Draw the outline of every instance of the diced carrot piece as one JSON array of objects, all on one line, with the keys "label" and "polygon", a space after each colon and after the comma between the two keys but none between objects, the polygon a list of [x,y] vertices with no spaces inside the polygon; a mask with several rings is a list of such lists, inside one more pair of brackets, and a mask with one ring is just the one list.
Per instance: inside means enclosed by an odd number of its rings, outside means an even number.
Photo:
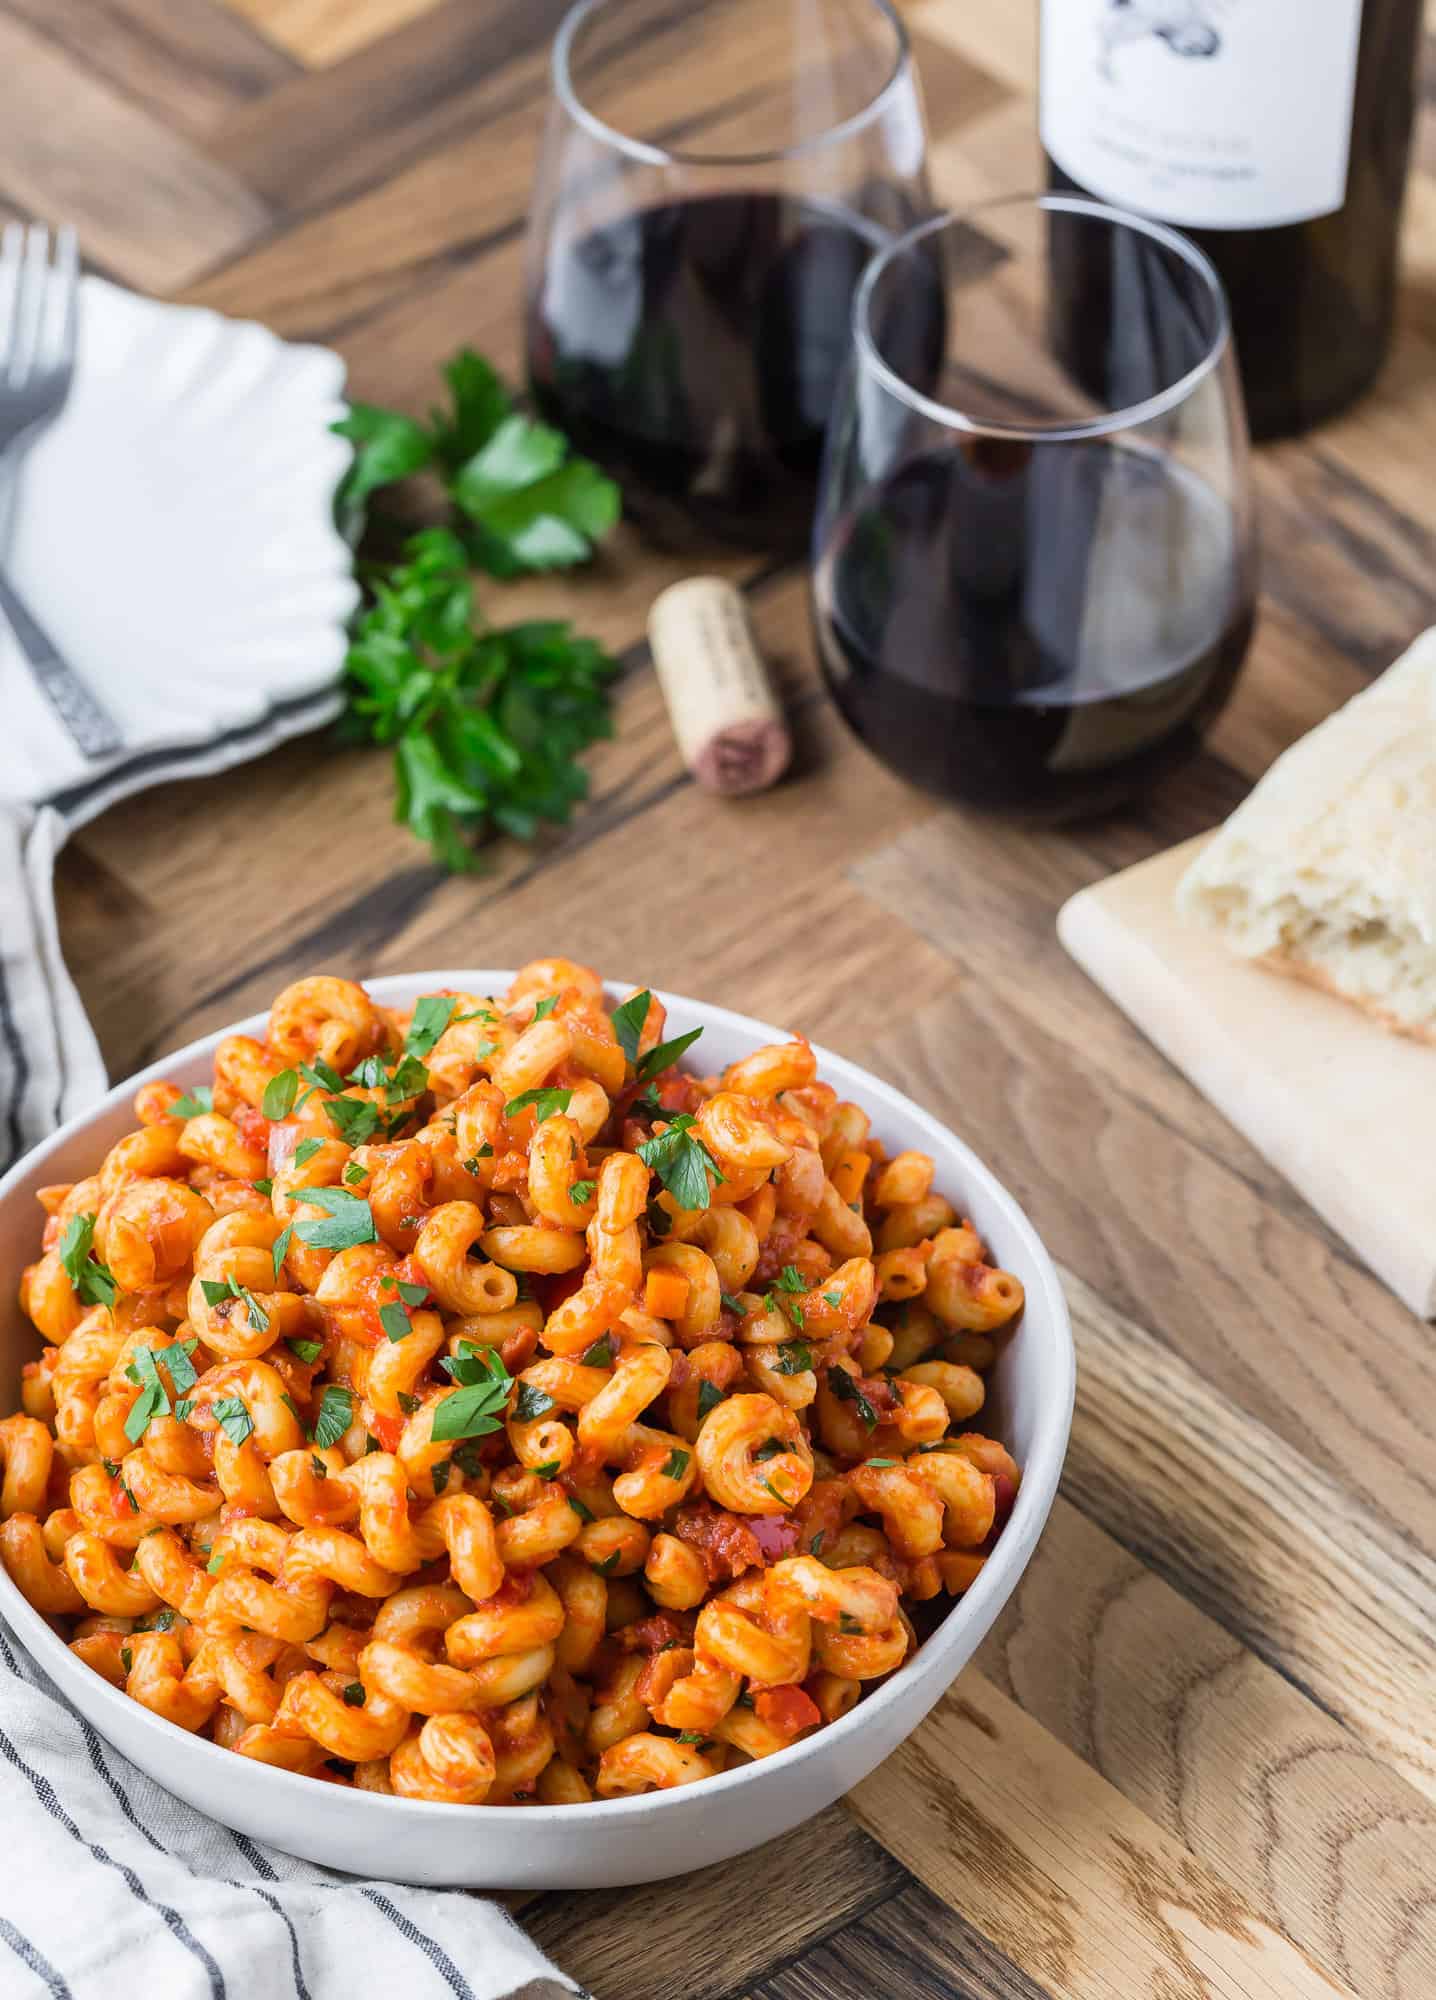
[{"label": "diced carrot piece", "polygon": [[689,1290],[689,1280],[679,1272],[656,1268],[649,1271],[645,1285],[644,1308],[651,1316],[663,1319],[675,1319],[681,1316],[687,1305]]},{"label": "diced carrot piece", "polygon": [[843,1155],[837,1163],[831,1176],[832,1183],[842,1200],[847,1204],[856,1200],[872,1164],[870,1155],[864,1151],[854,1150]]}]

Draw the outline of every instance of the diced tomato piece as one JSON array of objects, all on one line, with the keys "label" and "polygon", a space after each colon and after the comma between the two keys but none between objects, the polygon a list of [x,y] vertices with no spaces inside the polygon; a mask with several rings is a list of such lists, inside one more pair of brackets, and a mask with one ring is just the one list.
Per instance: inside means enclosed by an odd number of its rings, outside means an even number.
[{"label": "diced tomato piece", "polygon": [[754,1707],[759,1718],[779,1733],[791,1739],[808,1729],[819,1725],[822,1718],[817,1706],[803,1688],[794,1683],[760,1690],[754,1696]]},{"label": "diced tomato piece", "polygon": [[257,1108],[241,1102],[231,1114],[231,1120],[249,1146],[267,1152],[271,1127],[269,1122]]},{"label": "diced tomato piece", "polygon": [[370,1419],[368,1427],[371,1432],[379,1441],[384,1450],[391,1453],[396,1452],[405,1427],[404,1418],[375,1415]]},{"label": "diced tomato piece", "polygon": [[1010,1514],[1015,1500],[1017,1488],[1010,1474],[1002,1471],[993,1475],[994,1485],[994,1514],[993,1533],[999,1532]]},{"label": "diced tomato piece", "polygon": [[692,1643],[692,1618],[685,1624],[671,1611],[663,1611],[621,1629],[617,1636],[625,1650],[655,1653],[667,1646]]},{"label": "diced tomato piece", "polygon": [[764,1559],[751,1522],[705,1501],[680,1509],[675,1518],[674,1529],[680,1538],[697,1549],[711,1582],[722,1578],[735,1578],[747,1570],[764,1566]]},{"label": "diced tomato piece", "polygon": [[748,1524],[751,1532],[759,1547],[765,1565],[770,1564],[792,1553],[799,1541],[799,1527],[790,1517],[778,1516],[753,1517]]}]

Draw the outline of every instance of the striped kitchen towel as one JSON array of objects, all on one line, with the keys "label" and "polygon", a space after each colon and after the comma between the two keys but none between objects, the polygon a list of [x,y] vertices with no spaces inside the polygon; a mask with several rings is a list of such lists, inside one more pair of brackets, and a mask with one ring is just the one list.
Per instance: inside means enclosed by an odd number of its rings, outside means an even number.
[{"label": "striped kitchen towel", "polygon": [[0,1821],[6,1859],[0,1874],[0,1992],[9,2000],[101,2000],[122,1991],[161,2000],[365,2000],[365,1996],[403,1995],[405,2000],[566,2000],[582,1990],[552,1967],[499,1906],[468,1894],[348,1878],[267,1849],[182,1804],[128,1763],[64,1702],[29,1657],[0,1625]]}]

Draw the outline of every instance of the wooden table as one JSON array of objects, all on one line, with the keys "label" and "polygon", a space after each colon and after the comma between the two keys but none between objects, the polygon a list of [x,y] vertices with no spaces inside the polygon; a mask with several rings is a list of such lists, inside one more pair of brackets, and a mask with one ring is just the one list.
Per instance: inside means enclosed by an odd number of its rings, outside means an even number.
[{"label": "wooden table", "polygon": [[[449,880],[390,819],[387,759],[307,740],[239,773],[146,796],[87,827],[60,866],[64,944],[116,1074],[253,1007],[302,969],[369,972],[522,959],[556,949],[805,1029],[937,1107],[1017,1191],[1066,1269],[1080,1352],[1079,1398],[1064,1488],[1026,1579],[973,1665],[918,1734],[852,1797],[794,1839],[698,1878],[627,1893],[541,1898],[526,1913],[536,1937],[605,2000],[822,2000],[872,1993],[1175,2000],[1324,1994],[1426,2000],[1436,1991],[1436,1344],[1063,957],[1052,924],[1065,895],[1226,811],[1280,748],[1354,690],[1436,612],[1436,123],[1427,115],[1411,206],[1402,336],[1378,394],[1315,438],[1261,456],[1267,596],[1251,667],[1206,756],[1142,812],[1059,835],[1016,835],[972,822],[907,791],[852,743],[816,684],[800,572],[746,565],[754,616],[789,695],[801,753],[791,782],[740,806],[699,794],[677,763],[641,638],[648,601],[673,569],[625,537],[587,574],[509,592],[507,608],[561,606],[623,654],[616,740],[592,757],[593,803],[567,838],[501,854],[485,878]],[[0,7],[0,194],[17,210],[77,220],[96,265],[135,285],[207,303],[340,348],[358,395],[422,408],[442,360],[464,340],[517,368],[520,242],[557,0],[5,0]],[[955,200],[1035,179],[1030,0],[925,0],[909,10],[930,109],[938,185]]]}]

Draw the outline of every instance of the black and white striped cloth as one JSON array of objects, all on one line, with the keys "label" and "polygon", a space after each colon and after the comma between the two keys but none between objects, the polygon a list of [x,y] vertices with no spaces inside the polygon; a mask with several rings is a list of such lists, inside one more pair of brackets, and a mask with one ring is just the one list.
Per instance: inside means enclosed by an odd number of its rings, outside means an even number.
[{"label": "black and white striped cloth", "polygon": [[268,1849],[186,1807],[130,1765],[64,1702],[6,1629],[0,1625],[0,1822],[5,1838],[0,1873],[0,1992],[9,2000],[108,2000],[118,1991],[155,2000],[427,2000],[569,2000],[581,1990],[553,1969],[501,1908],[474,1896],[343,1877]]},{"label": "black and white striped cloth", "polygon": [[[499,1906],[472,1895],[347,1878],[262,1847],[186,1806],[134,1768],[70,1707],[0,1622],[0,1995],[6,2000],[110,2000],[118,1987],[151,2000],[355,2000],[401,1993],[405,2000],[563,2000],[581,1990],[554,1969]],[[107,1077],[98,1046],[60,952],[53,895],[54,856],[73,829],[142,788],[220,771],[332,719],[339,697],[328,689],[314,698],[271,709],[261,722],[184,751],[139,753],[35,803],[22,795],[29,771],[18,771],[0,744],[0,863],[0,1168],[104,1092]]]}]

